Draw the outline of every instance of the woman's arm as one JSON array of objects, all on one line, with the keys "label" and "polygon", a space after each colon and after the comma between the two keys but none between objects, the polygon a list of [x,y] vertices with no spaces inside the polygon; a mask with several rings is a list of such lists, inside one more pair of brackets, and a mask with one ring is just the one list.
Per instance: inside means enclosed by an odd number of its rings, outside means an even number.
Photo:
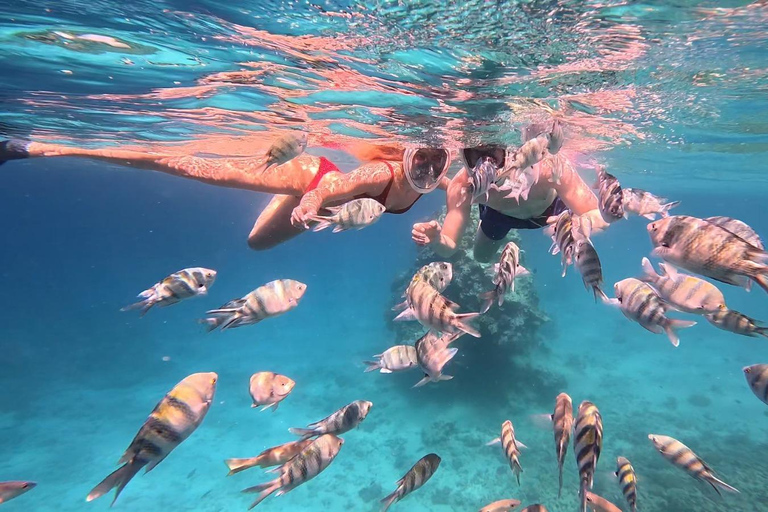
[{"label": "woman's arm", "polygon": [[324,205],[337,202],[345,202],[352,199],[356,196],[365,195],[373,197],[382,193],[392,177],[389,165],[383,162],[366,164],[346,174],[336,173],[326,175],[321,185],[303,195],[300,204],[292,212],[291,221],[294,226],[308,228],[308,223],[319,211]]},{"label": "woman's arm", "polygon": [[446,191],[447,211],[442,228],[436,220],[424,223],[418,223],[413,226],[412,235],[413,240],[419,245],[430,245],[435,252],[441,257],[448,258],[456,252],[470,216],[471,200],[471,195],[467,193],[466,188],[467,180],[466,171],[462,170],[451,181]]}]

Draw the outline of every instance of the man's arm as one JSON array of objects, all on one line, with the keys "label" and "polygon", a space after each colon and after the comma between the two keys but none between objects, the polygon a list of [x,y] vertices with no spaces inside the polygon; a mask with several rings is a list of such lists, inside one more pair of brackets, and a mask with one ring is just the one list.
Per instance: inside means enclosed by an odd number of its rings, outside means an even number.
[{"label": "man's arm", "polygon": [[[572,211],[575,216],[579,216],[581,220],[586,220],[587,225],[585,234],[594,233],[599,233],[608,227],[608,224],[603,220],[598,208],[598,199],[590,188],[571,165],[562,165],[562,171],[559,182],[554,184],[556,190],[558,195],[568,208]],[[559,158],[564,158],[564,156],[559,156]]]}]

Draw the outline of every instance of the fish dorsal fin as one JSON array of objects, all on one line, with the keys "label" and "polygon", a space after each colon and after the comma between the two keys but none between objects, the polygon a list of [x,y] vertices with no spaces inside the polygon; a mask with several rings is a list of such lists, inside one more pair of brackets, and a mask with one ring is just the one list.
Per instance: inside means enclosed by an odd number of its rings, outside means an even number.
[{"label": "fish dorsal fin", "polygon": [[680,274],[674,266],[663,263],[659,263],[658,267],[662,270],[663,274],[671,279],[676,279]]}]

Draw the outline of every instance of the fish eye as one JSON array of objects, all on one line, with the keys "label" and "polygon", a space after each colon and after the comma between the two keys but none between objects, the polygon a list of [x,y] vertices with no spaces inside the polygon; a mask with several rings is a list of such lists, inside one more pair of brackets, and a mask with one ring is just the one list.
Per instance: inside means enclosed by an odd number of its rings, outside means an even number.
[{"label": "fish eye", "polygon": [[26,489],[29,485],[30,484],[24,483],[21,487],[22,489]]},{"label": "fish eye", "polygon": [[212,378],[211,380],[211,384],[216,384],[217,380],[216,378]]},{"label": "fish eye", "polygon": [[665,242],[660,243],[661,247],[665,248],[669,248],[669,244]]},{"label": "fish eye", "polygon": [[747,374],[751,373],[751,368],[747,367],[744,369],[744,373]]}]

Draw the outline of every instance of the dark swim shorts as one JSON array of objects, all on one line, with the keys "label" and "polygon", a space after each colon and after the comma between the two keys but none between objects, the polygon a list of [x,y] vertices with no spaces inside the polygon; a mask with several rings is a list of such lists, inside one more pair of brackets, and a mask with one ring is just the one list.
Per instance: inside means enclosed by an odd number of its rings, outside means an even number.
[{"label": "dark swim shorts", "polygon": [[539,216],[526,219],[519,219],[506,215],[483,204],[479,204],[480,221],[480,227],[483,233],[489,238],[496,241],[501,240],[506,236],[511,229],[539,229],[545,227],[547,218],[558,215],[563,211],[567,209],[566,206],[560,198],[556,197],[552,204]]}]

